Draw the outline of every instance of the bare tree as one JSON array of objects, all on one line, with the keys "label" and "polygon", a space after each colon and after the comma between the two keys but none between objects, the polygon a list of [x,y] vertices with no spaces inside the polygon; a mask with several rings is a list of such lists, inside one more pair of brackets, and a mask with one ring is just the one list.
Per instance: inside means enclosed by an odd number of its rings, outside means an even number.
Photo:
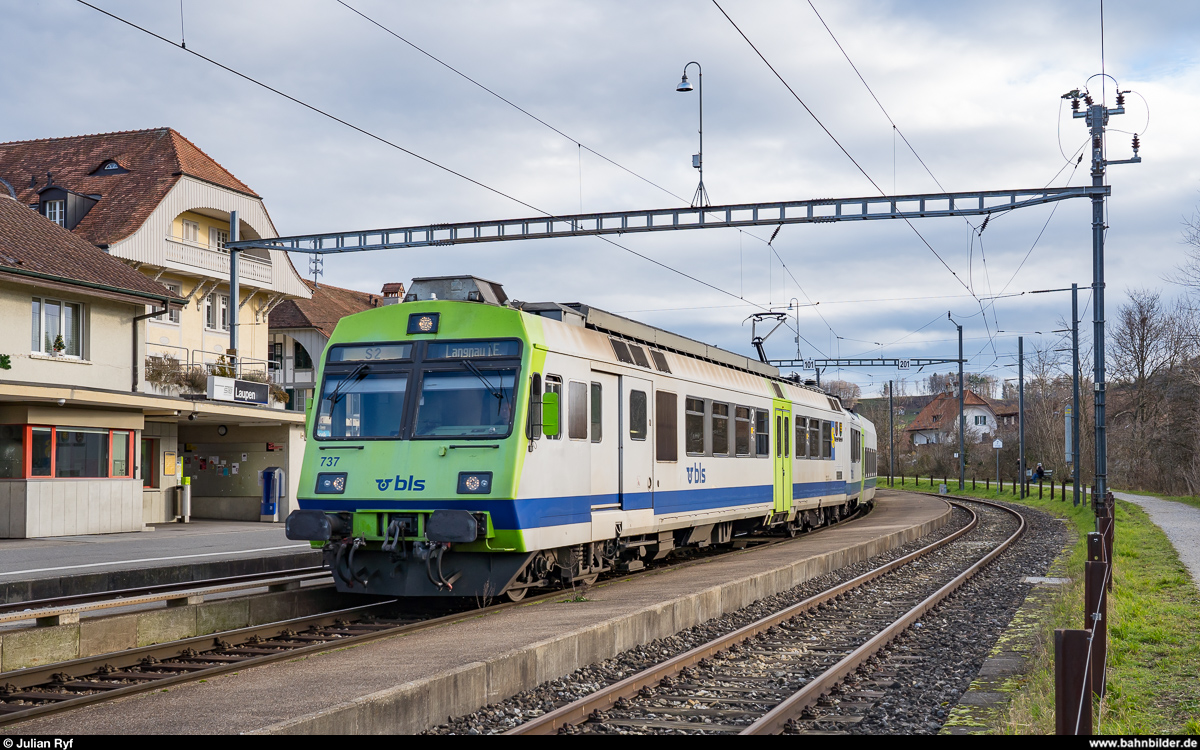
[{"label": "bare tree", "polygon": [[823,387],[826,392],[838,398],[846,409],[853,409],[858,400],[861,396],[861,390],[859,386],[853,383],[842,380],[832,380],[823,384]]}]

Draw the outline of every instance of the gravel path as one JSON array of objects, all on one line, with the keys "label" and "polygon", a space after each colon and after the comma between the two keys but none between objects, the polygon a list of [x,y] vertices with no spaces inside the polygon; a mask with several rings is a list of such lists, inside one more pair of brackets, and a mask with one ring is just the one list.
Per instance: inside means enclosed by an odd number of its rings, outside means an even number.
[{"label": "gravel path", "polygon": [[1139,505],[1147,512],[1151,520],[1165,532],[1196,583],[1200,584],[1200,509],[1183,503],[1123,492],[1113,492],[1117,498]]}]

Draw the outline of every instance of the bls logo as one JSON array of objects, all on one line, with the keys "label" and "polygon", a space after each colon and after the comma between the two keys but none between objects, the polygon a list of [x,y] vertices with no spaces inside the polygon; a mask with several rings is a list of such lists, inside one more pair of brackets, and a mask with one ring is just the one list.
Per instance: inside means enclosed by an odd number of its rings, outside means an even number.
[{"label": "bls logo", "polygon": [[393,479],[375,479],[379,491],[388,491],[393,484],[396,491],[412,491],[419,492],[424,490],[425,486],[425,480],[417,480],[411,475],[406,479],[398,475]]},{"label": "bls logo", "polygon": [[693,484],[706,483],[706,476],[705,469],[698,463],[691,467],[687,468],[688,483]]}]

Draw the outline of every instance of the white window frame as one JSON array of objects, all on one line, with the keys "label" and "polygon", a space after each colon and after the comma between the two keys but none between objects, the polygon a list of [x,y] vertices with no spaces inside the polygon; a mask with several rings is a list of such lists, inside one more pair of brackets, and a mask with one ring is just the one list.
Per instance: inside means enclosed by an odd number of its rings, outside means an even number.
[{"label": "white window frame", "polygon": [[[76,308],[76,318],[78,329],[76,337],[78,353],[74,354],[65,349],[60,356],[72,359],[82,360],[86,351],[85,342],[85,307],[82,303],[36,297],[31,297],[31,306],[34,301],[39,303],[37,338],[39,345],[36,349],[31,348],[32,352],[42,354],[53,355],[53,339],[49,342],[45,341],[46,319],[46,309],[48,305],[55,305],[59,307],[60,326],[65,317],[63,313],[64,307],[69,306]],[[33,336],[31,329],[31,345]],[[64,344],[67,338],[64,334]]]},{"label": "white window frame", "polygon": [[46,201],[45,217],[59,225],[65,227],[65,200]]},{"label": "white window frame", "polygon": [[[229,295],[212,293],[206,297],[205,310],[205,328],[210,331],[229,333]],[[214,298],[217,298],[217,309],[214,311]]]},{"label": "white window frame", "polygon": [[[177,325],[181,324],[181,309],[170,309],[165,320],[161,318],[152,319],[161,324],[165,323]],[[164,283],[163,285],[177,297],[182,297],[182,288],[180,284],[172,283]]]},{"label": "white window frame", "polygon": [[975,426],[987,426],[988,423],[986,415],[975,415]]},{"label": "white window frame", "polygon": [[188,219],[182,219],[181,239],[186,242],[198,243],[199,231],[199,223]]},{"label": "white window frame", "polygon": [[226,252],[226,244],[229,240],[229,231],[210,226],[209,231],[209,249],[222,252]]}]

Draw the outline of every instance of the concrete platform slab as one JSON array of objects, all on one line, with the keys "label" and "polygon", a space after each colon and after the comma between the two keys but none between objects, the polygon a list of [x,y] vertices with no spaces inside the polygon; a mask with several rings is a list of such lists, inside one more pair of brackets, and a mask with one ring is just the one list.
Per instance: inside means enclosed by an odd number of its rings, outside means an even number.
[{"label": "concrete platform slab", "polygon": [[8,727],[6,732],[22,734],[102,734],[213,733],[334,734],[413,733],[649,641],[667,636],[818,576],[910,542],[943,526],[951,516],[947,503],[936,498],[893,491],[880,491],[876,510],[866,519],[778,545],[720,556],[687,567],[624,578],[592,588],[583,603],[556,599],[484,614],[447,626],[238,673]]},{"label": "concrete platform slab", "polygon": [[283,524],[199,520],[188,524],[157,524],[152,531],[68,537],[0,540],[0,603],[20,602],[57,596],[279,570],[292,567],[320,565],[320,554],[305,543],[286,540]]}]

